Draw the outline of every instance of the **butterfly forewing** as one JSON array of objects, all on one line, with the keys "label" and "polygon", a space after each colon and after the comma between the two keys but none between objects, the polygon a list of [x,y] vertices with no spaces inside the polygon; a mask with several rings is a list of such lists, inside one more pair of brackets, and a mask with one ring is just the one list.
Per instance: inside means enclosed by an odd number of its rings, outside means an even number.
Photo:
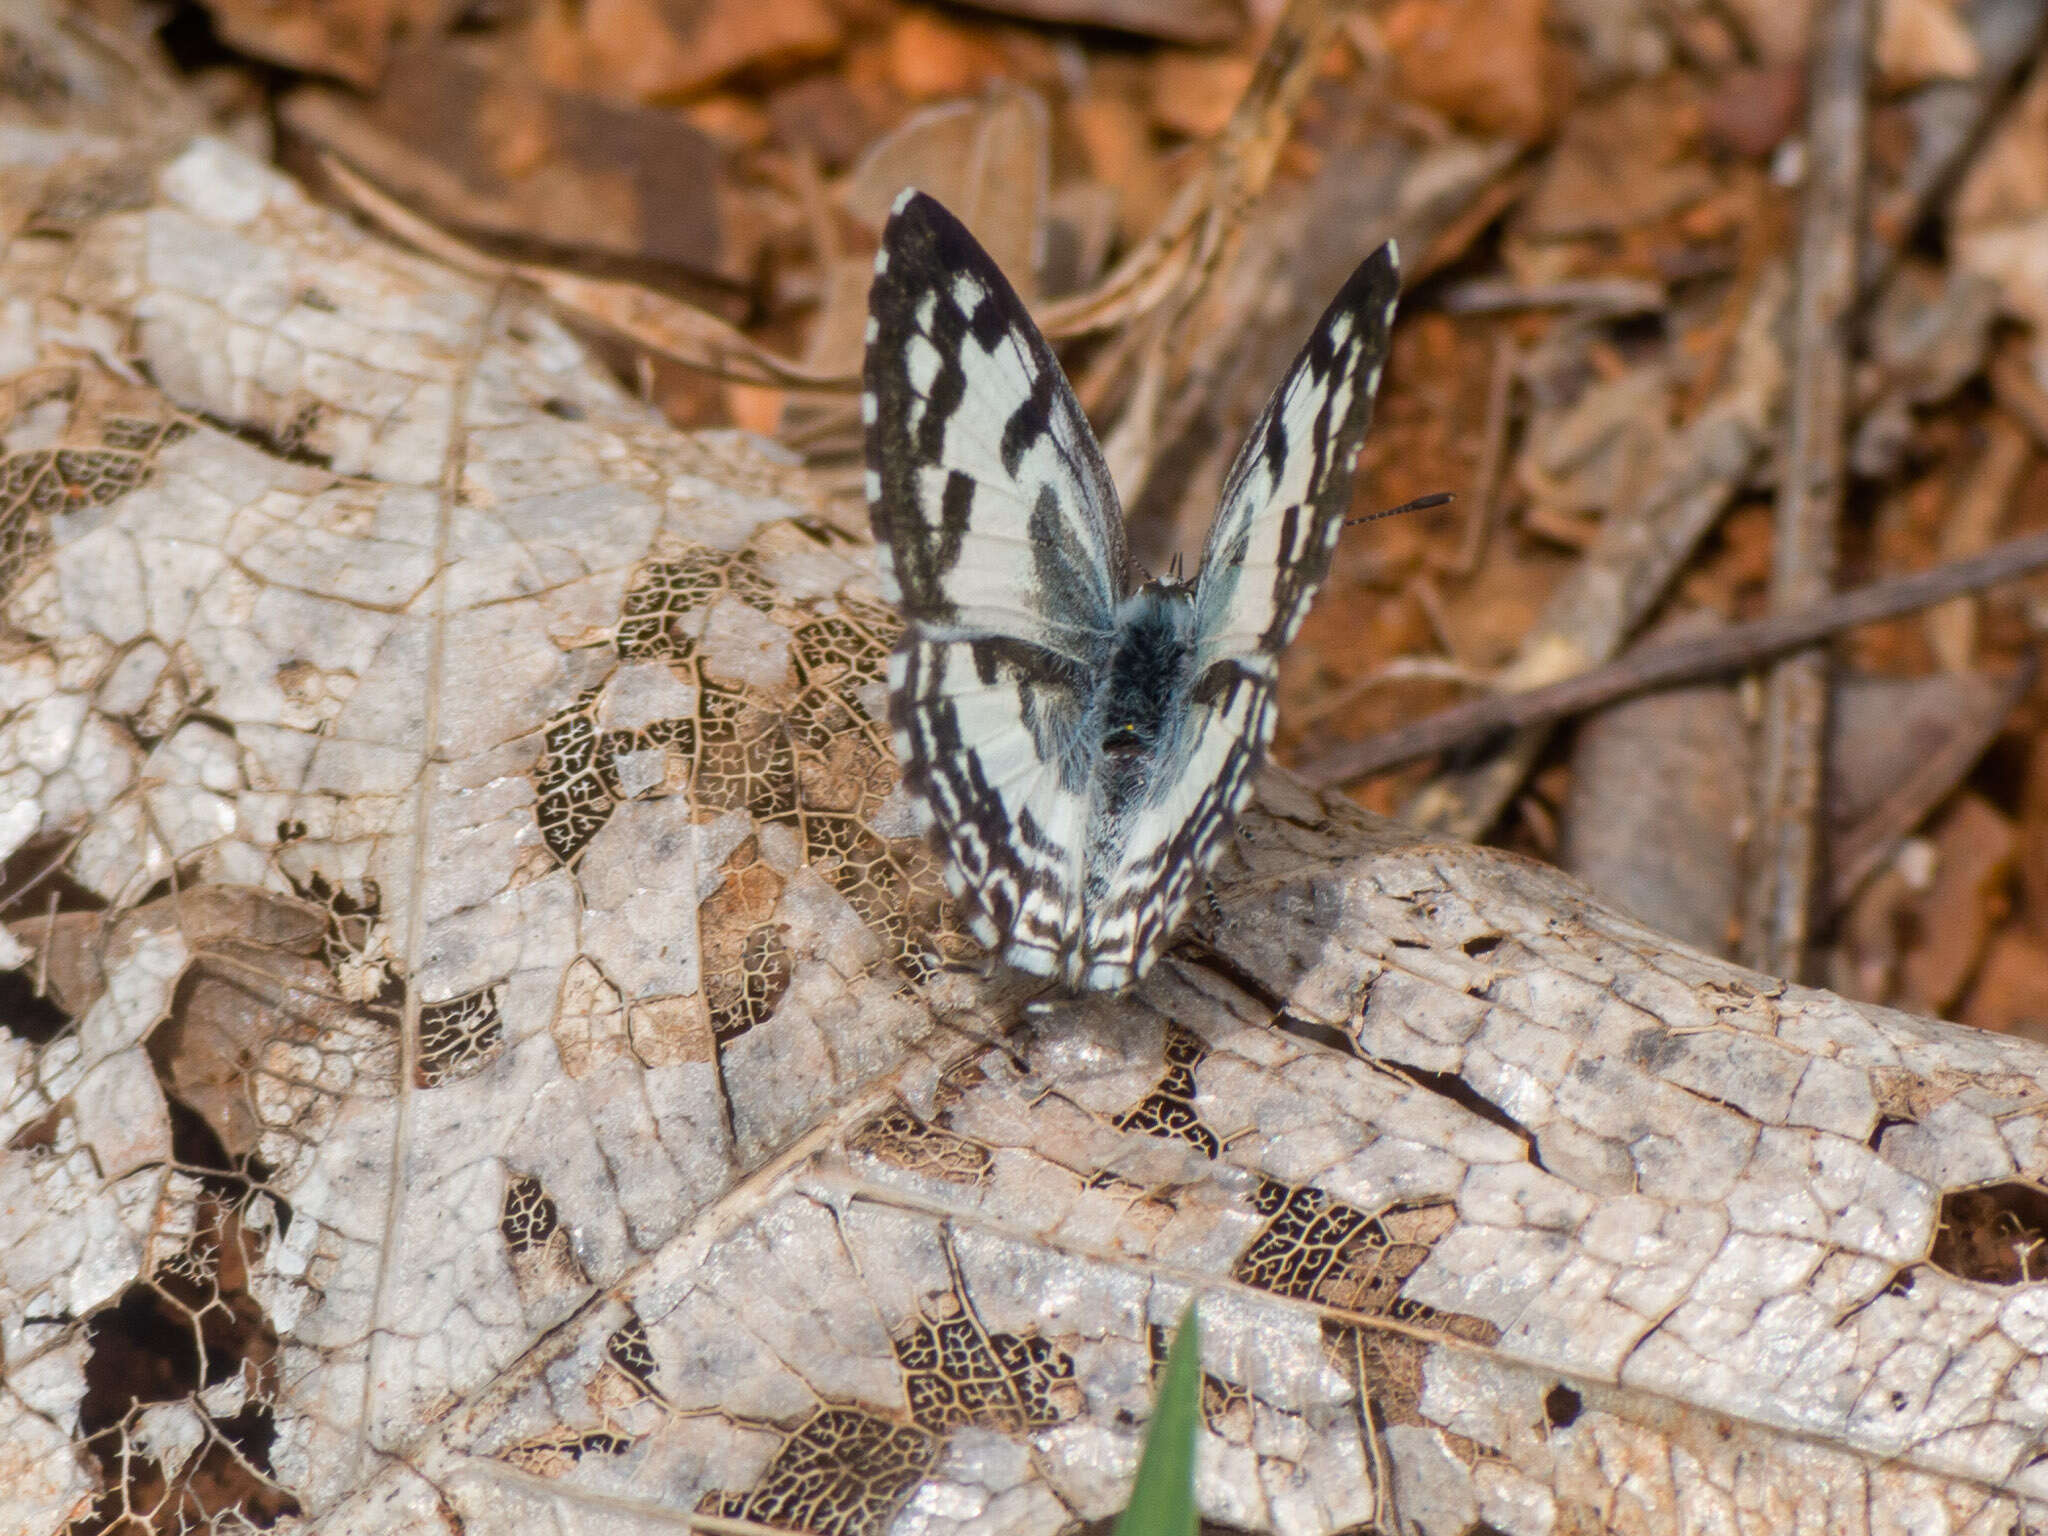
[{"label": "butterfly forewing", "polygon": [[1107,639],[1124,582],[1126,547],[1121,512],[1095,439],[1058,364],[1010,284],[965,228],[932,198],[913,193],[899,200],[876,260],[864,371],[864,412],[871,518],[906,619],[977,633],[1004,634],[1092,662]]},{"label": "butterfly forewing", "polygon": [[1351,500],[1352,474],[1386,357],[1399,291],[1398,249],[1390,241],[1362,262],[1327,308],[1253,427],[1225,483],[1197,582],[1198,618],[1206,662],[1248,660],[1271,671],[1325,576]]},{"label": "butterfly forewing", "polygon": [[885,581],[906,622],[891,664],[891,718],[908,788],[929,812],[953,887],[977,936],[1016,966],[1087,990],[1128,987],[1156,960],[1216,856],[1272,733],[1275,662],[1326,570],[1384,356],[1397,279],[1391,245],[1366,261],[1327,311],[1239,455],[1194,588],[1159,582],[1129,594],[1122,517],[1096,442],[1057,363],[1011,287],[964,228],[928,196],[905,194],[886,228],[871,295],[864,400],[870,510]]}]

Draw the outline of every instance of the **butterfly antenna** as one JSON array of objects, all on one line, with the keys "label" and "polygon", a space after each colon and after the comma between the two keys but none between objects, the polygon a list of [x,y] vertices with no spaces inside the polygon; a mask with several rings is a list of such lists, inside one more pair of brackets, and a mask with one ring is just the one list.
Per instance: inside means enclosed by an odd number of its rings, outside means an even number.
[{"label": "butterfly antenna", "polygon": [[1433,493],[1416,498],[1392,508],[1363,516],[1347,519],[1343,526],[1349,527],[1403,514],[1440,507],[1454,501],[1452,493]]}]

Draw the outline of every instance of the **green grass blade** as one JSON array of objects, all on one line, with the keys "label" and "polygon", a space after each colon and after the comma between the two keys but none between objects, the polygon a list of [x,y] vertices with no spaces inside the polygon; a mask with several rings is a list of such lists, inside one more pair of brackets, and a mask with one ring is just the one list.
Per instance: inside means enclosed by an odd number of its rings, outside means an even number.
[{"label": "green grass blade", "polygon": [[1191,1299],[1172,1341],[1153,1414],[1148,1428],[1132,1498],[1116,1522],[1113,1536],[1197,1536],[1194,1478],[1194,1459],[1202,1389],[1199,1331],[1195,1305]]}]

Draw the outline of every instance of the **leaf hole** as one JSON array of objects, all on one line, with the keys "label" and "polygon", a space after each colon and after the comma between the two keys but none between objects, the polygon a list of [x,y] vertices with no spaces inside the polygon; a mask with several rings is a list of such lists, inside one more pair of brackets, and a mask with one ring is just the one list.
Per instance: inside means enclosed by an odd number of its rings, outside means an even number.
[{"label": "leaf hole", "polygon": [[1944,1193],[1928,1260],[1957,1279],[2000,1285],[2028,1284],[2048,1279],[2048,1190],[2027,1181],[2015,1180]]},{"label": "leaf hole", "polygon": [[55,1038],[73,1021],[49,994],[37,988],[36,963],[32,958],[22,969],[0,973],[0,1029],[29,1044],[42,1045]]},{"label": "leaf hole", "polygon": [[1583,1403],[1581,1394],[1576,1390],[1562,1383],[1557,1383],[1545,1394],[1544,1409],[1547,1422],[1554,1429],[1567,1428],[1575,1422],[1582,1411]]},{"label": "leaf hole", "polygon": [[1544,1167],[1534,1134],[1504,1109],[1478,1092],[1471,1084],[1455,1073],[1430,1071],[1407,1064],[1396,1062],[1401,1071],[1422,1088],[1450,1100],[1490,1123],[1510,1132],[1524,1143],[1529,1161],[1538,1168]]}]

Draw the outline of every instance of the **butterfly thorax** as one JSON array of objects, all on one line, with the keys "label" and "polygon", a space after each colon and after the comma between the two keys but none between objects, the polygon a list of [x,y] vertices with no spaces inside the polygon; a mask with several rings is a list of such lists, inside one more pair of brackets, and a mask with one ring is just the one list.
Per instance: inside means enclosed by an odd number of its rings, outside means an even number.
[{"label": "butterfly thorax", "polygon": [[1151,757],[1185,714],[1195,652],[1195,612],[1192,587],[1154,580],[1123,600],[1117,615],[1117,641],[1098,694],[1099,743],[1109,769],[1139,767],[1139,760]]}]

